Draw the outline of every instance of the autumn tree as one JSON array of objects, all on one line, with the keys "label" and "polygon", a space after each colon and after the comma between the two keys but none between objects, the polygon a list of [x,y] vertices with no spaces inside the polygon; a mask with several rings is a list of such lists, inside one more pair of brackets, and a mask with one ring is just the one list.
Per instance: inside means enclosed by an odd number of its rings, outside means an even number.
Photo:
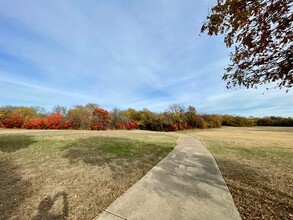
[{"label": "autumn tree", "polygon": [[49,115],[44,119],[44,123],[47,128],[52,129],[61,129],[62,127],[63,119],[63,115],[61,113],[55,112],[57,113],[53,113]]},{"label": "autumn tree", "polygon": [[[78,129],[80,129],[82,124],[82,118],[81,120],[82,115],[78,108],[73,108],[75,109],[69,109],[65,118],[65,128]],[[83,127],[82,129],[87,129],[87,127]]]},{"label": "autumn tree", "polygon": [[173,116],[171,112],[170,111],[166,111],[160,114],[160,122],[162,125],[163,130],[162,128],[162,130],[169,131],[171,126],[174,124],[173,117],[171,116]]},{"label": "autumn tree", "polygon": [[197,116],[196,121],[196,127],[202,129],[208,128],[207,127],[207,122],[205,121],[203,117],[199,116]]},{"label": "autumn tree", "polygon": [[66,116],[66,122],[65,120],[66,127],[70,128],[79,129],[91,129],[92,118],[92,114],[95,109],[98,108],[99,105],[94,103],[89,103],[84,106],[82,105],[76,105],[73,109],[69,109]]},{"label": "autumn tree", "polygon": [[123,128],[123,124],[127,122],[127,120],[126,116],[125,111],[121,110],[118,108],[114,108],[110,113],[112,126],[116,128],[117,129],[121,129]]},{"label": "autumn tree", "polygon": [[291,126],[292,128],[293,124],[293,118],[287,118],[271,116],[272,117],[268,117],[260,118],[256,120],[256,124],[259,126]]},{"label": "autumn tree", "polygon": [[154,122],[155,121],[157,125],[157,129],[156,130],[160,131],[164,131],[165,129],[165,125],[166,125],[164,121],[164,114],[162,113],[158,114],[155,114],[154,118]]},{"label": "autumn tree", "polygon": [[40,117],[36,117],[38,118],[28,119],[26,119],[22,127],[22,128],[29,129],[41,129],[45,128],[45,126],[44,119]]},{"label": "autumn tree", "polygon": [[235,46],[235,50],[230,56],[231,63],[226,69],[222,79],[227,81],[227,88],[239,86],[243,86],[247,88],[255,88],[259,85],[274,82],[276,87],[289,89],[292,88],[293,82],[293,17],[292,9],[293,5],[291,0],[218,0],[217,5],[212,8],[206,22],[202,25],[201,32],[206,32],[210,35],[225,34],[224,41],[227,47]]},{"label": "autumn tree", "polygon": [[93,130],[103,130],[107,129],[110,123],[111,117],[108,111],[101,108],[96,108],[95,110],[94,108],[93,114],[91,128]]},{"label": "autumn tree", "polygon": [[196,110],[194,106],[189,105],[185,114],[186,114],[186,120],[189,126],[192,127],[197,127],[197,119]]},{"label": "autumn tree", "polygon": [[131,121],[137,121],[141,120],[141,117],[139,112],[132,108],[128,108],[125,113],[128,120]]},{"label": "autumn tree", "polygon": [[35,110],[31,107],[17,106],[19,107],[9,106],[5,106],[0,108],[0,125],[1,123],[3,127],[10,128],[20,128],[23,124],[26,119],[28,119],[28,120],[34,117],[36,114]]},{"label": "autumn tree", "polygon": [[203,114],[205,115],[201,115],[201,116],[204,120],[206,123],[207,127],[212,128],[220,128],[222,125],[222,120],[223,120],[221,115],[209,114]]},{"label": "autumn tree", "polygon": [[12,115],[15,109],[15,107],[11,106],[4,106],[0,108],[0,122],[1,126],[5,127],[6,128],[12,128],[14,127],[14,123],[13,120]]},{"label": "autumn tree", "polygon": [[185,123],[185,111],[184,107],[178,104],[172,104],[171,106],[170,104],[168,111],[171,115],[173,122],[173,124],[175,124],[177,128],[176,127],[176,131],[178,128],[180,131],[181,127],[181,125],[184,121]]},{"label": "autumn tree", "polygon": [[140,112],[140,119],[141,127],[142,129],[151,130],[156,130],[157,123],[156,122],[155,117],[156,119],[156,114],[150,111],[149,109],[145,108],[141,111]]}]

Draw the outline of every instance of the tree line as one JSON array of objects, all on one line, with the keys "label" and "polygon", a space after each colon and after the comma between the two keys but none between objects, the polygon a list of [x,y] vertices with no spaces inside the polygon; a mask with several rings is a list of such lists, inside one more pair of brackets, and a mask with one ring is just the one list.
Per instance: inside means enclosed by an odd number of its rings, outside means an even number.
[{"label": "tree line", "polygon": [[293,118],[275,117],[275,116],[259,118],[212,114],[198,114],[194,106],[185,107],[176,104],[170,105],[168,109],[161,113],[153,112],[145,108],[141,110],[137,110],[130,108],[123,110],[115,108],[110,111],[105,110],[98,105],[93,103],[83,105],[78,105],[69,109],[67,107],[56,105],[51,112],[47,112],[45,108],[39,107],[11,106],[4,106],[0,107],[0,127],[5,128],[41,129],[74,129],[93,130],[124,129],[129,130],[136,129],[158,131],[174,131],[197,128],[201,129],[210,128],[218,128],[222,126],[233,126],[237,127],[250,126],[293,126]]}]

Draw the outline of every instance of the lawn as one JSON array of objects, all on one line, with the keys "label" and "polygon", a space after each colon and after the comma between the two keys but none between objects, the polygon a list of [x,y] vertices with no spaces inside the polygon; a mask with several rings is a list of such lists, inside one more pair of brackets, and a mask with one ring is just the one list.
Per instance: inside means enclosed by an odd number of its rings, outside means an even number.
[{"label": "lawn", "polygon": [[93,219],[102,209],[108,205],[138,180],[150,169],[170,152],[176,144],[178,138],[177,134],[143,131],[71,131],[67,130],[61,131],[12,130],[0,129],[0,219]]},{"label": "lawn", "polygon": [[190,131],[184,132],[201,140],[214,156],[231,192],[237,207],[243,219],[293,219],[293,128],[262,127],[240,128],[225,127],[220,129],[214,129]]}]

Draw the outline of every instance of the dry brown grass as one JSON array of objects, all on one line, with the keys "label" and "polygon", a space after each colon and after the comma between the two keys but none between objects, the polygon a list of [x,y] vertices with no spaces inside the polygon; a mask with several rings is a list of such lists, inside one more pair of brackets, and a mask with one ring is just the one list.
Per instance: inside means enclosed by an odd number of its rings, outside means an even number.
[{"label": "dry brown grass", "polygon": [[215,158],[232,194],[236,205],[243,219],[293,219],[293,128],[262,127],[240,128],[225,127],[220,129],[212,129],[200,131],[187,131],[187,133],[201,140],[211,152]]},{"label": "dry brown grass", "polygon": [[91,219],[99,213],[103,207],[107,207],[111,202],[125,191],[139,179],[151,168],[171,151],[176,144],[177,134],[142,131],[104,131],[100,132],[84,131],[48,131],[8,130],[0,130],[0,219]]}]

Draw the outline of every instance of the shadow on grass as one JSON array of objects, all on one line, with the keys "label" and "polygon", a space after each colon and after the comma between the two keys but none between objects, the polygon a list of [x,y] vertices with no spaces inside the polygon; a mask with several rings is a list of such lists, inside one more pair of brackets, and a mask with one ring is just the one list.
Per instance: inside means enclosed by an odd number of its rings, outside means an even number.
[{"label": "shadow on grass", "polygon": [[[66,220],[68,216],[68,210],[69,212],[68,205],[67,193],[63,192],[61,192],[51,197],[47,197],[45,198],[39,203],[38,208],[38,214],[31,219],[34,220],[47,219],[50,220]],[[57,214],[52,211],[54,205],[57,201],[58,199],[62,199],[62,203],[63,207],[61,213],[59,213]]]},{"label": "shadow on grass", "polygon": [[18,172],[19,167],[12,162],[7,160],[0,159],[0,215],[0,219],[9,219],[15,217],[15,213],[19,207],[25,200],[29,195],[30,183],[22,179]]},{"label": "shadow on grass", "polygon": [[163,146],[159,144],[145,142],[123,138],[105,137],[92,137],[85,139],[80,139],[62,148],[68,152],[64,156],[69,159],[71,163],[74,163],[80,161],[93,165],[99,165],[101,166],[110,162],[121,159],[133,160],[145,156],[149,157],[154,156],[160,156],[171,151],[174,147],[166,145]]},{"label": "shadow on grass", "polygon": [[28,135],[12,134],[10,135],[0,135],[0,151],[4,152],[8,152],[8,153],[17,151],[21,149],[26,148],[35,143],[36,142],[32,137]]},{"label": "shadow on grass", "polygon": [[127,168],[131,169],[131,167],[135,162],[138,167],[140,163],[145,164],[146,162],[150,164],[150,166],[156,164],[160,160],[166,156],[173,148],[172,144],[168,143],[159,144],[153,143],[149,143],[141,141],[133,140],[125,138],[105,137],[91,137],[86,139],[80,139],[68,145],[63,148],[66,152],[64,157],[69,159],[70,163],[77,163],[80,161],[91,165],[102,166],[106,166],[110,168],[113,172],[119,172]]},{"label": "shadow on grass", "polygon": [[[271,182],[272,181],[269,177],[264,175],[260,169],[232,160],[224,159],[217,159],[217,162],[221,170],[231,192],[237,207],[243,219],[290,219],[290,213],[293,213],[293,204],[292,206],[293,197],[288,193],[280,191],[280,188]],[[286,187],[288,192],[290,186]]]}]

